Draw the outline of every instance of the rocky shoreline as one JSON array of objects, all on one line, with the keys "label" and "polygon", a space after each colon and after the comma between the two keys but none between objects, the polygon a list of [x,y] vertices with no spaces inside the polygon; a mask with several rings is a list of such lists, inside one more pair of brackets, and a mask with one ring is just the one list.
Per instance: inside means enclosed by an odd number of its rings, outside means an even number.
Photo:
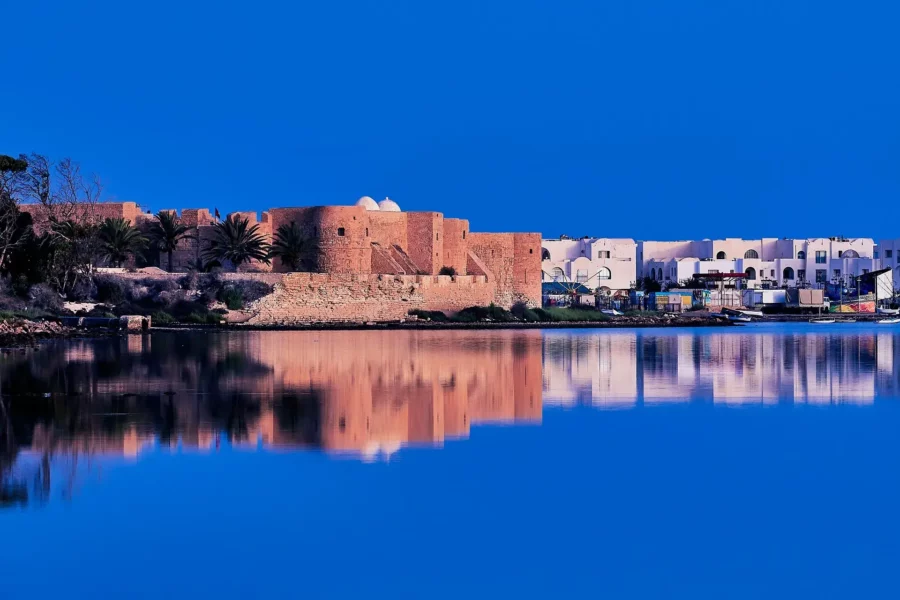
[{"label": "rocky shoreline", "polygon": [[0,320],[0,348],[11,348],[33,346],[41,340],[50,339],[80,338],[89,337],[103,337],[120,334],[120,332],[112,329],[86,329],[67,326],[53,320],[32,321],[23,319]]}]

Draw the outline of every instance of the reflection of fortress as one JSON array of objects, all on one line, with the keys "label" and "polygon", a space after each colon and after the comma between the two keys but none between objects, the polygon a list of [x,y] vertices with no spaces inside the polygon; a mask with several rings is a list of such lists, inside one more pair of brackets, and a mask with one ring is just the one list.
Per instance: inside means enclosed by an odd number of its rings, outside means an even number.
[{"label": "reflection of fortress", "polygon": [[894,368],[895,351],[900,351],[900,339],[890,334],[805,334],[757,333],[746,335],[728,332],[699,336],[689,333],[659,335],[645,332],[623,331],[600,335],[569,336],[551,331],[545,335],[543,367],[545,404],[590,404],[600,406],[625,406],[676,401],[705,400],[717,403],[795,403],[828,404],[849,402],[870,404],[878,394],[891,395],[899,388]]},{"label": "reflection of fortress", "polygon": [[[143,447],[159,442],[162,446],[209,449],[226,442],[242,447],[305,447],[370,456],[389,453],[405,445],[441,445],[445,439],[467,438],[472,424],[541,421],[541,332],[347,331],[329,332],[245,332],[204,337],[196,333],[134,337],[108,344],[84,342],[59,345],[58,364],[35,376],[52,384],[64,381],[58,374],[67,371],[72,383],[51,391],[72,395],[67,405],[74,414],[39,419],[20,436],[35,452],[136,455]],[[177,356],[179,349],[191,339],[204,354],[191,360]],[[96,415],[111,411],[125,415],[120,421],[103,423]],[[0,387],[5,394],[23,393],[2,375]],[[73,377],[75,365],[94,366]],[[7,373],[21,365],[6,364]],[[26,356],[24,364],[36,364]]]}]

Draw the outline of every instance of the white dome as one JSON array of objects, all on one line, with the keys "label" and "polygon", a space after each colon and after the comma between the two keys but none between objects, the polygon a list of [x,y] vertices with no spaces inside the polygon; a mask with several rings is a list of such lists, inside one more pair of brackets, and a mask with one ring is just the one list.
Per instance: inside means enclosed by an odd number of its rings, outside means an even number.
[{"label": "white dome", "polygon": [[398,204],[389,198],[385,198],[385,199],[379,202],[378,206],[381,211],[396,212],[402,212]]},{"label": "white dome", "polygon": [[368,196],[363,196],[359,198],[355,204],[357,206],[363,206],[367,210],[371,211],[375,211],[379,210],[379,206],[374,199]]}]

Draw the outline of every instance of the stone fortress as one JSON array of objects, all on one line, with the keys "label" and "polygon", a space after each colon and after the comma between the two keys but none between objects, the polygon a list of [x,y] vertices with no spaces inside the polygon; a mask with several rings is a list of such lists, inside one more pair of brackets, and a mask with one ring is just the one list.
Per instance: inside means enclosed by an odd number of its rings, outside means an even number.
[{"label": "stone fortress", "polygon": [[[291,324],[318,321],[388,321],[406,318],[411,309],[438,310],[452,313],[468,306],[494,304],[507,308],[519,302],[532,306],[541,306],[541,235],[537,233],[472,233],[465,219],[449,218],[438,212],[402,211],[397,203],[387,198],[378,203],[366,195],[351,206],[317,206],[268,209],[258,218],[256,211],[231,213],[259,226],[259,232],[270,242],[280,226],[295,222],[312,246],[304,272],[293,272],[277,257],[270,265],[254,262],[241,266],[242,277],[257,278],[275,285],[275,292],[254,305],[248,324],[268,325]],[[173,271],[183,273],[198,262],[206,240],[211,237],[216,220],[208,209],[183,209],[177,219],[191,228],[193,239],[183,239],[173,257]],[[145,230],[155,218],[132,202],[98,204],[93,207],[97,218],[123,218]],[[43,221],[40,205],[22,205],[22,209],[31,213],[38,228]],[[452,276],[439,274],[443,267],[451,267],[456,273]]]}]

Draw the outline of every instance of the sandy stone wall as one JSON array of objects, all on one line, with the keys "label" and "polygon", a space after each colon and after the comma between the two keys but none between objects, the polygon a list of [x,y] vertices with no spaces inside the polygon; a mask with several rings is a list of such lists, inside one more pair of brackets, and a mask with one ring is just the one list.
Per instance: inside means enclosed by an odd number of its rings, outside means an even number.
[{"label": "sandy stone wall", "polygon": [[469,233],[467,242],[470,253],[467,267],[474,273],[486,271],[489,280],[493,279],[496,286],[496,304],[503,306],[510,306],[521,301],[532,306],[540,306],[541,297],[540,264],[540,234],[498,233]]},{"label": "sandy stone wall", "polygon": [[[88,219],[98,224],[107,218],[123,218],[131,223],[135,223],[141,213],[135,202],[128,202],[114,203],[102,202],[89,205],[80,205],[73,207],[69,205],[59,205],[59,218],[65,218],[68,211],[74,211],[73,216],[79,219]],[[21,204],[19,207],[20,211],[28,213],[32,216],[34,229],[39,234],[43,233],[49,225],[47,209],[41,204]]]},{"label": "sandy stone wall", "polygon": [[[275,292],[248,307],[247,311],[256,314],[247,324],[264,325],[285,325],[315,322],[341,322],[394,321],[406,318],[411,309],[438,310],[452,313],[472,305],[486,305],[494,300],[494,286],[482,277],[459,277],[419,275],[339,275],[308,273],[282,274],[280,282],[275,284]],[[257,274],[243,277],[259,277]]]}]

